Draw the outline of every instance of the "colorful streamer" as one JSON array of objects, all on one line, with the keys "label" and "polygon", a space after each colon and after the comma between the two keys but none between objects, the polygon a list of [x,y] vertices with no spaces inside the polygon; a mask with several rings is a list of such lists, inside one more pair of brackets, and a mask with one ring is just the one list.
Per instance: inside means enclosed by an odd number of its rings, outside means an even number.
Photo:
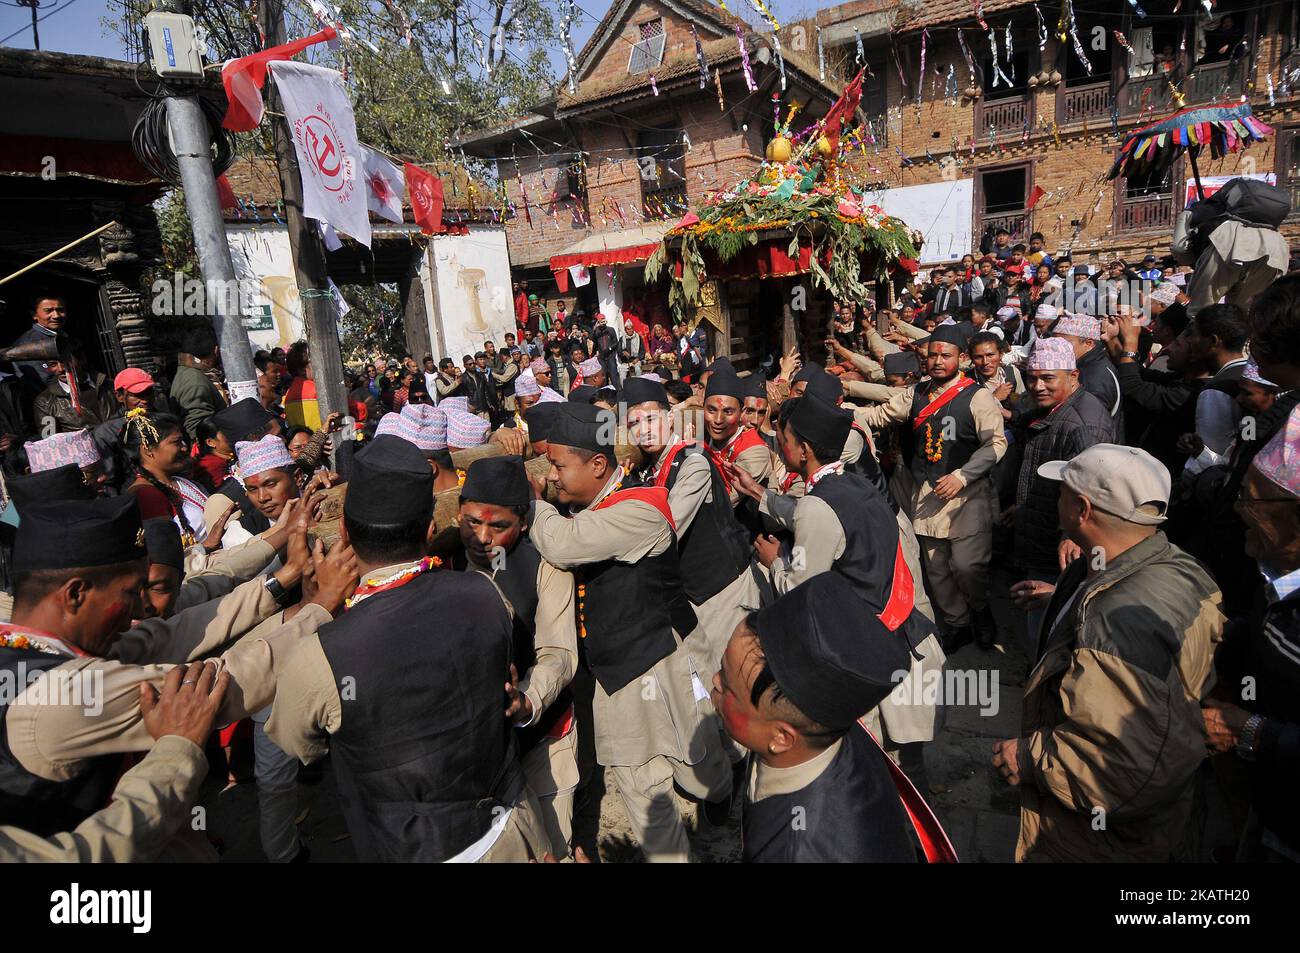
[{"label": "colorful streamer", "polygon": [[738,23],[735,29],[741,55],[742,65],[742,69],[747,88],[750,93],[755,92],[758,88],[754,79],[750,63],[749,55],[742,28]]},{"label": "colorful streamer", "polygon": [[964,36],[964,32],[961,28],[957,28],[957,35],[958,41],[969,71],[971,84],[976,86],[976,72],[975,61]]},{"label": "colorful streamer", "polygon": [[[918,78],[918,104],[924,93],[924,83],[926,54],[928,39],[928,27],[922,30],[920,57],[920,66]],[[960,38],[960,28],[958,32]]]},{"label": "colorful streamer", "polygon": [[1013,84],[1002,70],[999,64],[996,36],[995,31],[990,28],[988,35],[990,45],[992,61],[992,75],[993,73],[992,86],[997,87],[1000,78],[1009,87]]},{"label": "colorful streamer", "polygon": [[691,29],[694,41],[697,64],[699,71],[699,87],[702,91],[707,88],[709,75],[707,62],[703,50],[701,41],[696,30],[695,24],[692,22]]},{"label": "colorful streamer", "polygon": [[1010,79],[1014,82],[1013,47],[1013,41],[1011,27],[1011,21],[1008,19],[1004,33],[1004,60],[1010,73]]},{"label": "colorful streamer", "polygon": [[1037,18],[1037,24],[1039,47],[1041,53],[1044,50],[1048,39],[1048,32],[1045,21],[1037,3],[1033,3],[1033,7]]},{"label": "colorful streamer", "polygon": [[1077,25],[1072,0],[1065,0],[1065,7],[1069,15],[1069,34],[1075,54],[1085,69],[1087,75],[1091,76],[1093,72],[1091,64],[1087,57],[1077,32]]},{"label": "colorful streamer", "polygon": [[821,28],[818,24],[816,27],[817,47],[819,68],[819,79],[824,82],[826,78],[824,49]]},{"label": "colorful streamer", "polygon": [[773,48],[776,55],[780,82],[780,88],[783,93],[787,87],[786,70],[779,37],[779,33],[774,31],[772,35],[773,44]]}]

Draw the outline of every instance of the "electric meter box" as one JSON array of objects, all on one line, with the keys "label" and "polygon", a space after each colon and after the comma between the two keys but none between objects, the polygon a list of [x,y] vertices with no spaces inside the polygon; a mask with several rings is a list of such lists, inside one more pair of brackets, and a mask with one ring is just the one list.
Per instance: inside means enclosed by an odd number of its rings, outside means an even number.
[{"label": "electric meter box", "polygon": [[154,71],[162,78],[203,80],[202,47],[196,37],[195,24],[189,15],[164,12],[150,12],[144,18],[151,49],[151,60]]}]

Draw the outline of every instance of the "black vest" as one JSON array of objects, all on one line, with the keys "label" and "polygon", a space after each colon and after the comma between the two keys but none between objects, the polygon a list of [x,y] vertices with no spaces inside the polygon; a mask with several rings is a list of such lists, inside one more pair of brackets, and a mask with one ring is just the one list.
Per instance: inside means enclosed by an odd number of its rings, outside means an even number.
[{"label": "black vest", "polygon": [[[70,831],[108,803],[124,764],[122,755],[106,755],[91,759],[89,768],[72,779],[60,782],[50,781],[33,774],[22,767],[8,746],[5,719],[11,695],[7,689],[0,701],[0,824],[13,825],[42,837]],[[4,678],[13,678],[14,695],[26,687],[17,683],[20,663],[24,663],[27,673],[49,671],[67,662],[68,658],[31,649],[0,648],[0,672],[10,673]]]},{"label": "black vest", "polygon": [[[909,822],[881,752],[856,724],[845,734],[839,751],[819,777],[800,790],[751,802],[746,794],[742,817],[743,861],[754,863],[827,862],[831,863],[916,862],[917,856],[908,832]],[[751,758],[750,770],[756,770]]]},{"label": "black vest", "polygon": [[[844,576],[873,612],[880,614],[890,602],[899,562],[899,529],[896,517],[881,494],[860,475],[845,472],[826,476],[816,482],[809,494],[828,504],[840,523],[845,536],[844,552],[833,563],[832,570]],[[913,646],[927,635],[913,629],[920,618],[913,610],[914,596],[904,607],[905,617],[895,630]],[[913,587],[920,585],[920,580],[913,580]]]},{"label": "black vest", "polygon": [[239,522],[242,527],[252,535],[257,535],[271,528],[271,522],[252,502],[248,496],[245,489],[233,476],[229,476],[215,492],[228,497],[236,503],[240,511]]},{"label": "black vest", "polygon": [[340,804],[361,861],[444,862],[485,835],[500,809],[514,806],[525,782],[518,762],[514,730],[503,717],[506,681],[513,655],[510,617],[495,588],[475,573],[426,572],[396,589],[374,595],[319,630],[319,640],[340,692],[343,723],[330,742],[339,781]]},{"label": "black vest", "polygon": [[[469,566],[493,580],[509,601],[514,611],[513,630],[513,663],[521,678],[536,664],[537,658],[534,642],[536,630],[535,620],[538,603],[537,577],[542,558],[528,539],[522,538],[514,550],[508,554],[504,567],[493,572]],[[532,723],[516,732],[521,757],[537,745],[546,734],[566,713],[572,704],[572,694],[567,686],[544,712],[536,713]]]},{"label": "black vest", "polygon": [[580,640],[581,654],[603,689],[610,695],[642,675],[676,649],[678,642],[675,632],[685,636],[694,630],[698,622],[681,582],[677,545],[674,537],[668,549],[658,555],[645,557],[633,564],[611,560],[580,566],[576,572],[580,632],[586,632]]},{"label": "black vest", "polygon": [[690,601],[698,607],[734,582],[741,572],[749,571],[751,551],[749,534],[737,519],[719,471],[699,445],[689,445],[675,454],[666,472],[660,474],[660,484],[671,492],[683,461],[688,454],[700,455],[710,469],[711,502],[705,502],[696,514],[689,527],[678,539],[682,584]]},{"label": "black vest", "polygon": [[[942,448],[942,457],[936,462],[931,462],[925,454],[926,424],[916,429],[912,423],[929,402],[929,391],[918,385],[915,389],[909,419],[900,426],[900,442],[904,460],[919,484],[928,482],[933,483],[945,475],[961,468],[980,446],[980,439],[969,406],[980,385],[968,385],[964,390],[931,416],[927,422],[931,428],[932,442]],[[950,417],[955,423],[955,440],[943,440],[944,421]]]},{"label": "black vest", "polygon": [[867,433],[855,422],[850,428],[859,434],[862,440],[862,450],[855,459],[845,462],[845,471],[859,475],[877,489],[893,512],[897,514],[898,506],[889,490],[887,478],[871,451],[871,444]]}]

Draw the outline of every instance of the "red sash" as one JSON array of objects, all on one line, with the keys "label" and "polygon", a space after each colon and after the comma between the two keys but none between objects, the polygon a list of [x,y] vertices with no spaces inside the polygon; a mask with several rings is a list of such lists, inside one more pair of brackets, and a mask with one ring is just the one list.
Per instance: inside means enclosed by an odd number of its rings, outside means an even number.
[{"label": "red sash", "polygon": [[612,492],[593,507],[593,511],[602,509],[623,501],[638,501],[649,504],[663,515],[675,533],[676,529],[675,522],[668,501],[668,494],[666,490],[658,486],[651,487],[636,487]]},{"label": "red sash", "polygon": [[914,605],[914,581],[907,565],[900,540],[897,546],[895,563],[889,599],[878,618],[891,632],[897,630],[910,614]]},{"label": "red sash", "polygon": [[670,448],[654,479],[654,486],[659,487],[665,487],[671,467],[677,456],[688,447],[694,445],[696,441],[682,441]]},{"label": "red sash", "polygon": [[736,460],[741,453],[755,446],[767,447],[756,429],[748,428],[737,435],[729,445],[722,450],[717,450],[706,441],[703,445],[707,453],[717,466],[722,478],[724,488],[730,494],[732,487],[732,481],[727,470],[727,465],[734,465]]},{"label": "red sash", "polygon": [[963,376],[939,397],[929,403],[918,413],[912,422],[914,429],[920,429],[931,416],[954,399],[963,391],[969,387],[975,385],[975,381],[971,378]]},{"label": "red sash", "polygon": [[929,863],[959,863],[956,852],[936,815],[903,771],[885,752],[860,719],[858,724],[871,740],[885,762],[900,799],[918,837]]}]

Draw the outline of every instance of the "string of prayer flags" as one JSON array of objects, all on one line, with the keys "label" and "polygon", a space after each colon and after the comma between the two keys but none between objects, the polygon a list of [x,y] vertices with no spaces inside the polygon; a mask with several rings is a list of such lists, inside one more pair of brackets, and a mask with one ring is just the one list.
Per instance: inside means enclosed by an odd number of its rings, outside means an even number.
[{"label": "string of prayer flags", "polygon": [[975,16],[982,30],[988,30],[989,28],[983,17],[983,0],[972,0]]},{"label": "string of prayer flags", "polygon": [[858,28],[855,24],[854,28],[855,42],[855,64],[861,68],[865,63],[865,54],[861,36]]},{"label": "string of prayer flags", "polygon": [[702,46],[702,44],[694,23],[692,23],[691,28],[694,41],[697,64],[699,71],[699,87],[702,91],[707,88],[709,75],[708,66]]},{"label": "string of prayer flags", "polygon": [[719,107],[720,111],[725,112],[726,107],[720,75],[720,70],[715,67],[714,75]]},{"label": "string of prayer flags", "polygon": [[1013,43],[1011,27],[1011,21],[1008,20],[1005,27],[1004,36],[1004,57],[1011,80],[1014,81],[1013,47]]}]

